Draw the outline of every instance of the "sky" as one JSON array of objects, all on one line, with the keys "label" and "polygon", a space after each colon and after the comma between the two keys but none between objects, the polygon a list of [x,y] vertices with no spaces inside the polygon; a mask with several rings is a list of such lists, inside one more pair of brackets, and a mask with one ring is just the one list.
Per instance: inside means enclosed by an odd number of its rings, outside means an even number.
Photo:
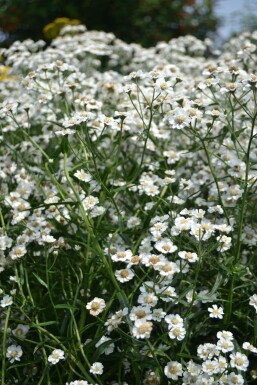
[{"label": "sky", "polygon": [[218,32],[219,36],[222,40],[226,40],[232,33],[240,30],[240,18],[242,14],[253,14],[257,16],[257,0],[218,0],[217,5],[215,9],[217,15],[222,17],[223,21],[220,27]]}]

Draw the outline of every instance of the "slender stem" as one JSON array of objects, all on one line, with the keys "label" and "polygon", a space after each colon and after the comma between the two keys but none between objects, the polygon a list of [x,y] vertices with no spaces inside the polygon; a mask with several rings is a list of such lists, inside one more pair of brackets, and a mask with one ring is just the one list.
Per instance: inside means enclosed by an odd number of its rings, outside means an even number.
[{"label": "slender stem", "polygon": [[4,327],[3,332],[2,349],[3,350],[2,365],[2,373],[1,377],[2,381],[1,383],[4,385],[5,385],[5,377],[6,355],[6,348],[7,336],[7,332],[9,320],[10,315],[11,311],[11,306],[9,306],[7,310],[6,315]]}]

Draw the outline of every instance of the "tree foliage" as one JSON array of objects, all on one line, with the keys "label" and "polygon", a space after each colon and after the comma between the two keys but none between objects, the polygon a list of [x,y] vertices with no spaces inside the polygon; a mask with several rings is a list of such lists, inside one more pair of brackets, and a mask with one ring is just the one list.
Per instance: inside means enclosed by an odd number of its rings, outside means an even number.
[{"label": "tree foliage", "polygon": [[214,6],[217,0],[130,0],[123,1],[117,0],[83,0],[79,1],[69,0],[5,0],[0,7],[0,24],[3,32],[7,34],[9,40],[22,39],[30,37],[34,39],[42,38],[43,27],[57,17],[66,17],[78,19],[90,29],[103,30],[107,32],[112,32],[118,37],[128,42],[136,42],[149,47],[160,40],[166,41],[174,37],[187,34],[192,34],[200,38],[204,38],[216,30],[218,22],[217,18],[214,14]]}]

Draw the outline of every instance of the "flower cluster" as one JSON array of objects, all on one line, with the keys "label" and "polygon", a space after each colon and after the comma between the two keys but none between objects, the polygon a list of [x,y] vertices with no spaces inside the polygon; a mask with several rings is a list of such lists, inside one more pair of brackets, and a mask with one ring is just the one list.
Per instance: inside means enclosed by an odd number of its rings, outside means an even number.
[{"label": "flower cluster", "polygon": [[65,26],[57,37],[46,47],[42,41],[15,42],[1,53],[9,75],[1,80],[0,111],[1,124],[0,175],[1,206],[0,219],[0,267],[1,281],[0,316],[4,365],[3,382],[62,383],[67,385],[176,384],[216,385],[251,384],[256,378],[254,364],[257,352],[255,330],[257,305],[256,262],[257,240],[256,200],[257,172],[257,86],[256,64],[257,56],[257,32],[243,34],[226,45],[223,52],[214,51],[209,40],[202,42],[189,35],[161,43],[148,49],[121,41],[111,33],[88,31],[83,25]]}]

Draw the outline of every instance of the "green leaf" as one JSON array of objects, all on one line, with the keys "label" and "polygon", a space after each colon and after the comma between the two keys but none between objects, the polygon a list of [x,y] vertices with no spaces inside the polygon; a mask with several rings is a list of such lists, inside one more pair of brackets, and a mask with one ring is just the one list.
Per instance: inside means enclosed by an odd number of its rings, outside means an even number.
[{"label": "green leaf", "polygon": [[32,273],[39,283],[43,286],[48,290],[48,286],[37,274],[33,273]]},{"label": "green leaf", "polygon": [[62,139],[60,146],[62,153],[68,153],[69,146],[68,145],[68,138],[64,136]]},{"label": "green leaf", "polygon": [[75,307],[71,305],[67,304],[58,304],[54,306],[54,308],[59,309],[64,309],[75,310]]}]

